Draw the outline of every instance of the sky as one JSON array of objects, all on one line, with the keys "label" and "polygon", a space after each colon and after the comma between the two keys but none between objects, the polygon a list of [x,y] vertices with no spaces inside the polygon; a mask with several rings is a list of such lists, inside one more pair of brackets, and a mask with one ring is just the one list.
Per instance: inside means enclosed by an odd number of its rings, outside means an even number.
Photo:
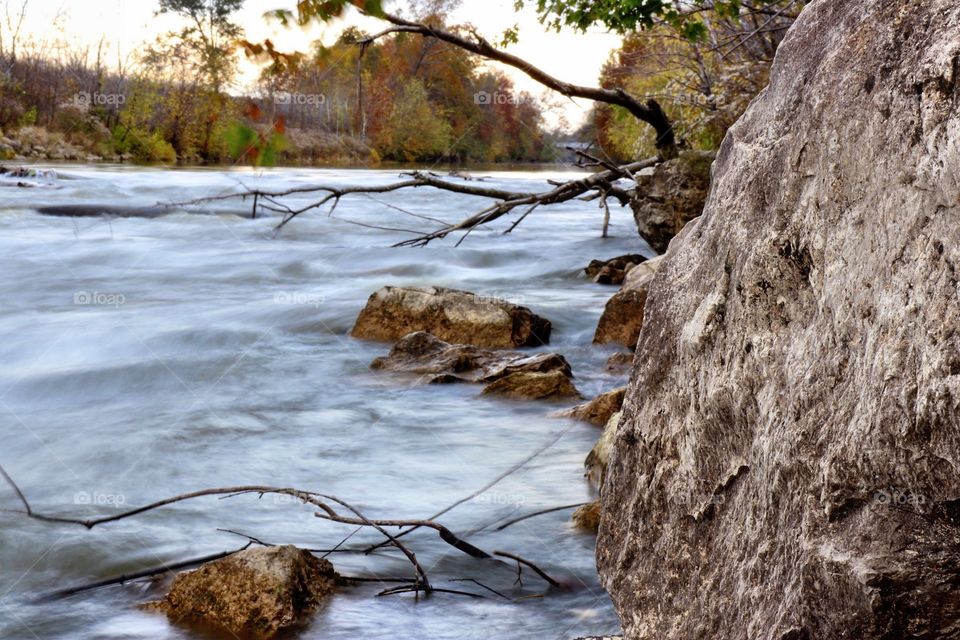
[{"label": "sky", "polygon": [[[145,43],[168,31],[177,29],[180,24],[177,17],[169,15],[155,16],[158,0],[28,0],[22,37],[44,44],[65,40],[75,47],[93,47],[104,37],[110,52],[107,61],[114,62],[119,57],[130,62]],[[494,41],[508,28],[517,25],[520,29],[520,42],[506,49],[565,81],[586,85],[596,85],[601,66],[620,41],[618,36],[597,30],[583,34],[566,31],[559,35],[540,25],[533,10],[516,11],[511,0],[464,0],[452,17],[453,22],[473,24],[487,39]],[[244,28],[248,40],[258,42],[269,37],[282,51],[306,50],[317,38],[330,44],[345,25],[357,25],[371,33],[382,29],[384,24],[350,11],[347,17],[329,25],[312,25],[303,31],[298,27],[286,28],[264,19],[263,14],[271,9],[295,7],[294,0],[246,0],[235,21]],[[573,101],[553,93],[550,103],[557,106],[547,117],[548,125],[557,125],[562,117],[575,127],[583,121],[590,106],[586,100]],[[552,94],[516,70],[503,68],[514,81],[517,88],[544,97]],[[259,71],[253,62],[244,61],[241,70],[240,88],[249,87]],[[0,0],[0,11],[5,7],[16,14],[23,0]],[[403,6],[403,0],[396,0],[385,5],[394,12]]]}]

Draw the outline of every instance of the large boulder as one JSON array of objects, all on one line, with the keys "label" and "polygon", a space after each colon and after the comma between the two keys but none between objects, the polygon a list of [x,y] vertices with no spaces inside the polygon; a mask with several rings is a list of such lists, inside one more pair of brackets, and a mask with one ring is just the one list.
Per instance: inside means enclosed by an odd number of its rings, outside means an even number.
[{"label": "large boulder", "polygon": [[468,292],[438,287],[416,288],[386,286],[372,294],[353,327],[351,335],[357,338],[382,341],[395,341],[415,331],[426,331],[448,342],[474,345],[491,348],[512,348],[543,345],[549,342],[551,323],[524,307],[499,299],[481,296]]},{"label": "large boulder", "polygon": [[960,5],[953,0],[813,0],[780,46],[768,86],[726,136],[714,167],[714,182],[703,216],[680,242],[674,242],[650,289],[630,386],[605,477],[597,555],[602,581],[616,604],[627,639],[935,639],[960,637],[960,181]]},{"label": "large boulder", "polygon": [[710,184],[711,165],[716,154],[709,152],[687,150],[680,153],[678,157],[666,161],[656,166],[653,170],[638,176],[636,194],[631,201],[631,206],[640,236],[658,253],[665,252],[670,241],[689,222],[702,213]]},{"label": "large boulder", "polygon": [[594,344],[618,343],[631,348],[635,348],[644,317],[644,310],[649,286],[662,260],[662,255],[635,267],[627,275],[620,290],[607,302],[598,324],[593,340]]},{"label": "large boulder", "polygon": [[339,579],[331,564],[305,550],[288,545],[283,546],[251,548],[203,565],[198,569],[177,575],[165,599],[147,605],[147,609],[163,612],[172,620],[227,632],[240,637],[262,639],[272,638],[284,631],[302,624],[324,598],[335,590]]},{"label": "large boulder", "polygon": [[375,358],[370,368],[428,376],[434,382],[489,382],[518,371],[539,372],[559,371],[568,377],[572,377],[571,367],[562,355],[554,353],[523,353],[511,351],[483,349],[470,345],[451,344],[423,331],[409,334],[398,341],[387,356]]}]

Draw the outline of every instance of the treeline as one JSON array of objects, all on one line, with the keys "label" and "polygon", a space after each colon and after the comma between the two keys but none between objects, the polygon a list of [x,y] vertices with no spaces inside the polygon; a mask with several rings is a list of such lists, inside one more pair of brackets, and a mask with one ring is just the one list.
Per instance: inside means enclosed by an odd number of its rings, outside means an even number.
[{"label": "treeline", "polygon": [[479,60],[440,42],[396,33],[361,46],[365,34],[349,29],[332,47],[317,44],[310,53],[269,58],[253,95],[230,95],[227,89],[236,78],[240,29],[230,21],[231,0],[219,0],[226,12],[190,15],[204,4],[187,0],[161,0],[161,10],[179,12],[198,26],[166,35],[144,48],[135,59],[110,61],[106,45],[75,51],[63,46],[0,47],[0,130],[15,145],[0,144],[0,158],[35,152],[54,158],[97,157],[145,162],[228,163],[247,159],[242,145],[250,138],[249,131],[283,133],[271,161],[294,164],[449,161],[456,162],[542,161],[551,159],[553,140],[544,127],[542,106],[529,94],[516,91],[505,75],[482,68]]},{"label": "treeline", "polygon": [[[658,100],[673,122],[678,135],[688,147],[704,150],[717,149],[727,130],[745,110],[749,103],[767,84],[770,66],[779,44],[806,3],[798,0],[741,0],[737,13],[708,2],[698,13],[697,32],[691,33],[667,23],[626,35],[620,48],[613,53],[601,72],[600,83],[604,88],[622,89],[634,95]],[[608,105],[597,105],[579,137],[591,140],[611,158],[623,161],[653,155],[655,148],[652,130],[623,109]]]}]

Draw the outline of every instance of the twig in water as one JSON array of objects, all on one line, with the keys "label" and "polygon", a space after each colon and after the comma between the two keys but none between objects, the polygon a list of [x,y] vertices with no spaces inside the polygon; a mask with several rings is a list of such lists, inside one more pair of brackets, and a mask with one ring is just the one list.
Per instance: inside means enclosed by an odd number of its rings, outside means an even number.
[{"label": "twig in water", "polygon": [[532,562],[514,554],[496,550],[492,552],[494,555],[508,558],[514,560],[518,563],[518,580],[519,582],[520,566],[521,564],[530,568],[551,585],[556,588],[562,588],[561,584],[546,573]]},{"label": "twig in water", "polygon": [[502,530],[512,525],[537,516],[564,510],[577,508],[590,503],[576,503],[578,504],[565,505],[537,511],[512,519],[497,527],[495,530],[498,531]]}]

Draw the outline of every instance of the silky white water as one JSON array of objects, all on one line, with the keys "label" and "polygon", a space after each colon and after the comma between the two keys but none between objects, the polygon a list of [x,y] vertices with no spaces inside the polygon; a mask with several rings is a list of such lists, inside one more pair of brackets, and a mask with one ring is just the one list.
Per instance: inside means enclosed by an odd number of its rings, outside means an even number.
[{"label": "silky white water", "polygon": [[[492,489],[441,517],[444,524],[486,550],[505,550],[529,558],[572,588],[553,592],[529,570],[517,586],[513,567],[471,559],[424,529],[406,537],[436,586],[480,592],[486,600],[451,595],[375,597],[388,583],[345,589],[324,604],[299,638],[566,638],[617,631],[619,625],[595,573],[593,537],[570,528],[568,511],[544,515],[496,532],[496,524],[529,511],[593,499],[582,475],[582,463],[600,430],[546,415],[564,404],[508,401],[479,396],[480,386],[413,385],[410,377],[368,369],[370,361],[390,346],[354,340],[347,333],[369,294],[385,284],[448,286],[511,299],[550,319],[555,327],[550,347],[570,359],[580,391],[589,397],[625,382],[603,368],[614,349],[590,345],[597,319],[614,288],[591,284],[580,270],[591,259],[647,250],[626,211],[614,211],[610,239],[600,239],[602,213],[594,203],[572,203],[538,210],[510,235],[501,235],[509,220],[472,233],[458,249],[450,239],[422,248],[390,248],[409,234],[362,227],[343,221],[426,230],[434,223],[402,214],[387,205],[451,221],[482,208],[482,199],[428,190],[345,198],[330,218],[325,210],[306,213],[275,235],[276,217],[244,219],[223,212],[248,210],[249,204],[217,202],[209,215],[178,213],[155,219],[62,218],[39,215],[34,206],[91,203],[140,206],[237,191],[243,185],[277,189],[311,183],[368,184],[396,181],[396,171],[276,169],[265,172],[59,166],[74,178],[53,181],[59,188],[3,188],[0,193],[0,460],[39,513],[89,518],[200,488],[246,484],[287,486],[332,493],[361,507],[368,516],[422,518],[471,493],[562,433],[557,443]],[[354,529],[313,518],[312,509],[285,499],[250,496],[190,501],[93,529],[28,520],[12,489],[0,487],[0,638],[102,640],[206,637],[135,607],[162,594],[162,581],[140,581],[39,603],[37,596],[65,587],[240,547],[247,541],[218,529],[231,529],[271,542],[330,549]],[[409,578],[412,569],[396,549],[370,555],[337,552],[329,557],[341,574]],[[568,173],[496,171],[484,185],[523,190],[547,188],[546,179],[573,177]],[[474,578],[510,596],[546,595],[512,602],[456,578]],[[343,545],[351,549],[380,538],[364,531]]]}]

